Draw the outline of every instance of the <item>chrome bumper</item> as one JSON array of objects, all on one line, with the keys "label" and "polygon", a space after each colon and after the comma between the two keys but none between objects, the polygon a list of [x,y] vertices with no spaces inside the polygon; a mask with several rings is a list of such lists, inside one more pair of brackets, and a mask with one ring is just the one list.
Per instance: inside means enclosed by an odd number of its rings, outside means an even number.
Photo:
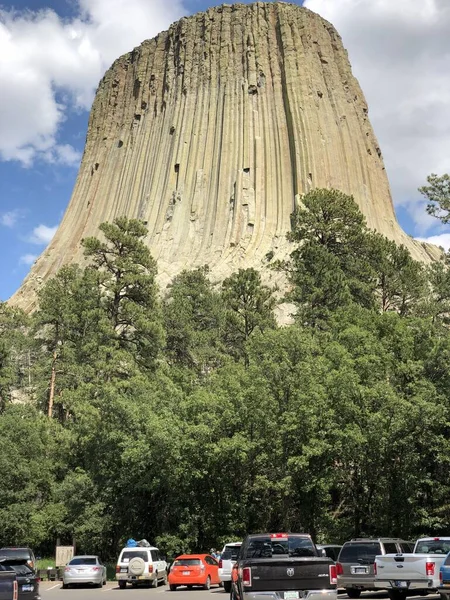
[{"label": "chrome bumper", "polygon": [[[337,600],[337,589],[319,589],[317,590],[306,590],[308,591],[300,590],[299,593],[299,600]],[[257,591],[253,592],[243,592],[243,600],[284,600],[284,591]]]}]

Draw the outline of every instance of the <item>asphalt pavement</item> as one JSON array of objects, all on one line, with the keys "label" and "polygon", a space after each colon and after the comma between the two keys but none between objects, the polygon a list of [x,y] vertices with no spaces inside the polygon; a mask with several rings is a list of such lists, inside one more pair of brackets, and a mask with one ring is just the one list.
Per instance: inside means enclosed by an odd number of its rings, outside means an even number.
[{"label": "asphalt pavement", "polygon": [[[197,588],[189,589],[182,587],[171,593],[168,586],[160,586],[156,589],[139,587],[134,588],[130,586],[123,590],[119,589],[116,582],[109,582],[101,589],[83,586],[63,590],[60,582],[41,582],[40,589],[42,600],[153,600],[187,600],[229,600],[229,594],[225,593],[223,589],[215,586],[208,591]],[[361,594],[360,600],[384,600],[388,598],[387,594],[383,592],[365,592]],[[431,594],[426,596],[427,600],[439,600],[439,594]],[[424,596],[410,596],[407,600],[423,600]],[[348,598],[345,593],[339,593],[338,600],[344,600]],[[103,594],[110,594],[104,598]],[[165,598],[160,594],[166,594]]]}]

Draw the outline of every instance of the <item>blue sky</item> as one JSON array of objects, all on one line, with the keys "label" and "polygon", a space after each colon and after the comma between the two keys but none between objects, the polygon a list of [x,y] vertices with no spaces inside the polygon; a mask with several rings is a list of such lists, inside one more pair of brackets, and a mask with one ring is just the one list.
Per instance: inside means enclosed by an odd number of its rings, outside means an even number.
[{"label": "blue sky", "polygon": [[[0,219],[0,300],[6,300],[20,285],[34,259],[46,248],[69,202],[85,140],[89,108],[98,80],[115,58],[162,30],[179,17],[221,4],[222,0],[20,0],[9,2],[0,1]],[[383,151],[400,222],[408,233],[426,239],[433,238],[446,247],[450,244],[450,232],[425,215],[423,200],[416,190],[430,172],[450,172],[450,85],[446,76],[450,44],[447,33],[450,27],[450,8],[445,0],[412,3],[408,0],[305,0],[304,4],[329,20],[337,27],[350,54],[350,59],[369,102],[371,120]]]}]

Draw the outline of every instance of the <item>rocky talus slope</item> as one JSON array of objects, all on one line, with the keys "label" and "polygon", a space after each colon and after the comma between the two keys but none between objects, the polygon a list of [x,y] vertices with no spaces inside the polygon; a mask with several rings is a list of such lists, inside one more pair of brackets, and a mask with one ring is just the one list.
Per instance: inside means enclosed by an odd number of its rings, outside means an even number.
[{"label": "rocky talus slope", "polygon": [[397,224],[381,152],[368,118],[368,107],[358,83],[352,74],[347,54],[335,29],[317,14],[293,4],[259,2],[248,5],[223,5],[181,20],[159,35],[118,59],[100,82],[90,116],[85,149],[74,191],[61,225],[49,247],[38,260],[12,302],[26,308],[32,308],[35,288],[64,264],[82,260],[81,239],[98,233],[98,224],[123,214],[145,220],[149,228],[148,245],[158,262],[160,282],[163,286],[182,269],[209,264],[213,278],[218,281],[240,267],[253,266],[261,270],[271,259],[284,257],[290,248],[285,236],[290,226],[290,214],[303,193],[314,187],[333,187],[354,195],[367,219],[368,225],[409,248],[415,258],[429,260],[434,250],[409,238]]}]

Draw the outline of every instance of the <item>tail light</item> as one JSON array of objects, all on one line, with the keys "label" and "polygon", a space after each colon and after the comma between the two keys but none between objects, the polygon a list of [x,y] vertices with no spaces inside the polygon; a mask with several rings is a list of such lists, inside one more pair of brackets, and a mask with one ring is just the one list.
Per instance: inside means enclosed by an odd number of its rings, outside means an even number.
[{"label": "tail light", "polygon": [[443,574],[441,570],[439,574],[440,583],[442,584],[443,582]]},{"label": "tail light", "polygon": [[201,572],[205,571],[205,565],[203,564],[201,564],[200,569]]},{"label": "tail light", "polygon": [[336,566],[336,572],[337,576],[342,575],[343,575],[343,567],[341,563],[337,562],[335,566]]},{"label": "tail light", "polygon": [[242,584],[245,586],[251,586],[251,568],[249,567],[244,567],[242,573]]},{"label": "tail light", "polygon": [[219,561],[219,568],[223,568],[223,562],[221,558]]},{"label": "tail light", "polygon": [[148,565],[148,570],[149,574],[153,573],[153,565]]},{"label": "tail light", "polygon": [[330,584],[335,585],[337,585],[337,570],[336,565],[330,565],[329,570],[330,580]]},{"label": "tail light", "polygon": [[34,566],[34,562],[31,560],[27,560],[27,563],[30,568],[32,569],[36,568]]},{"label": "tail light", "polygon": [[101,567],[97,566],[95,566],[91,569],[94,571],[100,571],[101,569]]},{"label": "tail light", "polygon": [[374,562],[373,567],[374,576],[375,575],[377,575],[377,566],[376,562]]},{"label": "tail light", "polygon": [[120,567],[121,566],[117,565],[115,571],[117,572],[115,573],[120,573]]},{"label": "tail light", "polygon": [[13,600],[18,600],[18,584],[16,579],[13,583]]},{"label": "tail light", "polygon": [[426,565],[426,575],[429,576],[434,576],[435,572],[435,563],[433,562],[427,562]]},{"label": "tail light", "polygon": [[[71,568],[69,567],[65,567],[64,571],[66,572],[70,572]],[[117,571],[117,566],[116,568],[116,573]]]}]

